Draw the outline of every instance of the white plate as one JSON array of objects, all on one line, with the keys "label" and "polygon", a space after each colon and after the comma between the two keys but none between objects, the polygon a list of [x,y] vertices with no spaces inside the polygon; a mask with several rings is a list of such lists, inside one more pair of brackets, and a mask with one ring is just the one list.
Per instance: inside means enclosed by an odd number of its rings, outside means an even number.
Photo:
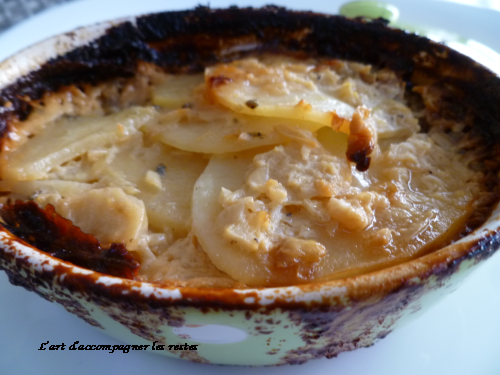
[{"label": "white plate", "polygon": [[[63,351],[38,351],[43,342],[70,345],[76,341],[86,344],[120,344],[66,311],[62,307],[48,302],[34,294],[9,284],[4,273],[0,271],[0,375],[48,374],[159,374],[168,373],[189,375],[198,373],[223,375],[237,373],[241,375],[315,374],[412,375],[463,375],[467,374],[500,375],[500,271],[500,255],[496,255],[469,278],[461,288],[417,320],[391,334],[371,348],[341,354],[338,358],[329,360],[323,359],[311,361],[303,365],[265,368],[242,368],[201,365],[159,356],[149,352],[122,353]],[[124,1],[81,0],[45,12],[0,35],[0,60],[41,39],[81,26],[113,18],[170,9],[186,9],[197,5],[201,1],[131,0]],[[445,2],[394,0],[401,12],[401,22],[444,28],[471,38],[500,51],[500,12]],[[273,1],[294,8],[336,13],[343,1],[308,0],[306,4],[299,0]],[[211,7],[221,7],[233,4],[249,5],[248,1],[210,0]],[[261,6],[271,1],[252,1],[252,6]]]}]

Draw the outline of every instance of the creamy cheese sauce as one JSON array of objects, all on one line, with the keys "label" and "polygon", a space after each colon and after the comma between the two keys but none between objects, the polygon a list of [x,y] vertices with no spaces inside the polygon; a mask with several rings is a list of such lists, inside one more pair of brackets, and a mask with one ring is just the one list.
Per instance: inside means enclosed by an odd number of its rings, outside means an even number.
[{"label": "creamy cheese sauce", "polygon": [[197,75],[168,75],[151,66],[142,64],[136,78],[106,86],[75,88],[45,97],[26,123],[14,125],[2,152],[0,190],[8,193],[5,199],[32,199],[41,206],[52,204],[57,212],[103,243],[121,242],[140,259],[142,280],[180,285],[214,287],[290,285],[366,272],[410,259],[450,242],[461,232],[485,187],[480,182],[482,174],[468,167],[469,155],[461,153],[447,134],[436,129],[420,134],[417,116],[405,102],[405,84],[390,71],[374,71],[370,66],[339,61],[298,60],[267,55],[214,66]]}]

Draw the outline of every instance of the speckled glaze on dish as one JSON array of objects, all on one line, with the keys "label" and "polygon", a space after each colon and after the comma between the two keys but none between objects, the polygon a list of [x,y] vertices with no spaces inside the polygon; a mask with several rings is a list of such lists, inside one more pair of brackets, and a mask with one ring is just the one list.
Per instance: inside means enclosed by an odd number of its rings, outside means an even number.
[{"label": "speckled glaze on dish", "polygon": [[[204,363],[256,365],[298,364],[317,357],[334,357],[341,352],[369,346],[455,289],[464,278],[498,249],[500,238],[500,211],[498,207],[484,225],[454,244],[418,259],[370,274],[322,283],[288,287],[260,289],[206,289],[166,287],[108,276],[81,268],[42,253],[0,227],[0,269],[6,271],[10,281],[62,306],[85,321],[130,344],[198,345],[197,350],[156,350],[157,353]],[[389,29],[379,22],[368,23],[331,16],[300,12],[288,12],[278,8],[214,10],[199,8],[193,11],[165,13],[103,24],[53,38],[18,54],[0,65],[0,133],[5,135],[10,122],[26,120],[31,110],[22,97],[27,95],[34,99],[69,84],[84,82],[101,82],[108,78],[132,76],[138,59],[153,62],[172,72],[201,69],[207,64],[238,58],[254,51],[268,51],[350,59],[387,67],[402,72],[412,83],[440,80],[455,87],[464,102],[476,109],[479,131],[489,133],[494,140],[500,136],[500,109],[500,81],[495,75],[455,52],[422,38]]]}]

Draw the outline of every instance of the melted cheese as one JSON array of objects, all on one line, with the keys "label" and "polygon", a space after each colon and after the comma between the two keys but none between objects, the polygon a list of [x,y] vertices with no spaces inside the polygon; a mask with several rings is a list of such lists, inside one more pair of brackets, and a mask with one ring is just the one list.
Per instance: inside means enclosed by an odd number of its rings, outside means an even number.
[{"label": "melted cheese", "polygon": [[[451,138],[439,131],[419,135],[418,121],[404,100],[404,83],[387,70],[373,71],[370,66],[338,61],[299,60],[265,55],[210,67],[203,74],[171,76],[143,63],[135,79],[115,86],[100,86],[79,91],[74,88],[46,100],[47,114],[40,106],[25,124],[12,129],[21,141],[8,143],[2,155],[0,190],[9,194],[3,199],[31,199],[43,206],[50,204],[86,232],[93,234],[103,243],[122,242],[141,259],[141,277],[145,280],[180,285],[217,287],[290,285],[374,270],[418,256],[442,241],[449,241],[470,215],[475,197],[483,193],[479,174],[468,168],[466,156],[458,154]],[[366,172],[359,172],[351,161],[359,151],[370,165]]]},{"label": "melted cheese", "polygon": [[[419,253],[425,246],[445,233],[455,219],[468,214],[473,192],[479,188],[475,182],[469,182],[475,174],[460,163],[445,166],[455,155],[438,147],[426,135],[415,135],[407,141],[394,146],[373,158],[372,166],[364,176],[370,183],[364,187],[354,176],[346,160],[334,156],[321,147],[295,143],[246,159],[224,158],[213,159],[197,183],[193,209],[204,213],[195,218],[193,229],[216,266],[236,279],[252,285],[283,285],[303,282],[313,277],[324,277],[356,268],[367,268],[391,263],[394,259],[407,259]],[[442,180],[429,174],[429,169],[442,171],[446,168],[453,171],[453,176]]]}]

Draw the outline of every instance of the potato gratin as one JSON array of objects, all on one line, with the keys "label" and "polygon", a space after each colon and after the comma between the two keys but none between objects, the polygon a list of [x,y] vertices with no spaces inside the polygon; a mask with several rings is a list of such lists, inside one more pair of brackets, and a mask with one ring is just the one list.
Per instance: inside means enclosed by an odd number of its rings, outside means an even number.
[{"label": "potato gratin", "polygon": [[401,262],[445,246],[465,232],[474,212],[491,199],[479,164],[459,121],[450,125],[436,115],[441,93],[437,88],[420,86],[407,89],[404,81],[388,70],[376,70],[367,65],[334,60],[301,60],[280,56],[260,56],[208,67],[203,74],[168,75],[153,65],[141,64],[135,79],[118,79],[107,85],[71,87],[32,103],[37,107],[28,120],[12,127],[2,153],[0,186],[4,201],[32,200],[42,207],[53,206],[56,212],[104,244],[123,243],[140,263],[139,280],[199,287],[234,287],[291,285],[369,272]]}]

